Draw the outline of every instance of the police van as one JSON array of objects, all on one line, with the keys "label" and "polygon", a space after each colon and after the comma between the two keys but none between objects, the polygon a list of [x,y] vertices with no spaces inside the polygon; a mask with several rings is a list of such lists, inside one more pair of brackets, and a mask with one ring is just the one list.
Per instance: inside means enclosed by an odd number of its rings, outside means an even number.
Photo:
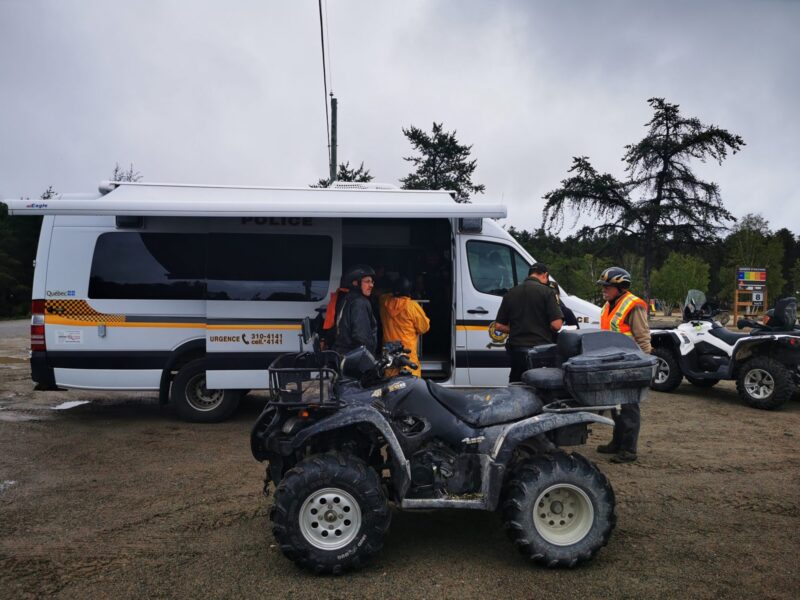
[{"label": "police van", "polygon": [[[457,204],[447,191],[413,191],[372,184],[338,184],[330,188],[279,188],[104,182],[98,194],[57,196],[47,200],[5,199],[12,215],[44,215],[37,253],[32,302],[31,349],[32,376],[39,389],[158,390],[162,402],[172,401],[185,419],[212,422],[228,418],[246,390],[268,387],[268,364],[280,354],[302,350],[301,320],[319,315],[338,288],[342,271],[352,264],[365,263],[375,268],[378,291],[399,275],[411,279],[432,326],[421,342],[422,376],[453,386],[489,386],[506,384],[509,366],[503,340],[491,327],[504,293],[525,278],[533,258],[493,220],[507,215],[504,205]],[[561,300],[574,311],[582,327],[599,327],[599,308],[563,291]]]}]

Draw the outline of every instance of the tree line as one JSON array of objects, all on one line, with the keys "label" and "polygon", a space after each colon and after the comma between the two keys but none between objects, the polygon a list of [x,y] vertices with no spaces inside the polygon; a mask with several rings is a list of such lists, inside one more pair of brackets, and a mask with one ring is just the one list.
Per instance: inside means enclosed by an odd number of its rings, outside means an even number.
[{"label": "tree line", "polygon": [[[657,298],[669,305],[680,303],[689,288],[701,289],[724,304],[732,300],[737,266],[767,267],[770,301],[800,291],[800,238],[784,227],[774,231],[760,214],[749,214],[738,220],[724,206],[718,184],[701,180],[692,172],[692,162],[713,160],[719,164],[746,145],[741,137],[717,126],[703,124],[699,119],[682,115],[679,106],[657,97],[647,100],[653,114],[641,141],[624,146],[622,176],[598,172],[587,156],[576,156],[560,185],[543,196],[542,226],[532,232],[509,226],[509,232],[538,260],[547,263],[552,273],[568,292],[599,304],[601,300],[596,281],[603,269],[612,264],[627,268],[634,278],[633,291],[644,298]],[[400,182],[404,189],[451,189],[455,202],[469,202],[474,195],[484,193],[486,187],[472,180],[478,161],[471,157],[472,146],[459,143],[456,131],[446,131],[443,124],[434,122],[430,132],[412,125],[402,130],[415,153],[404,158],[413,168]],[[25,314],[28,309],[40,218],[9,219],[5,208],[0,206],[0,318]],[[369,182],[374,178],[362,161],[356,168],[347,161],[337,165],[338,182]],[[111,180],[138,181],[142,177],[132,166],[126,170],[116,165]],[[328,188],[332,181],[323,178],[310,185]],[[573,233],[564,236],[565,223],[571,217]],[[49,187],[41,197],[50,198],[56,192]]]}]

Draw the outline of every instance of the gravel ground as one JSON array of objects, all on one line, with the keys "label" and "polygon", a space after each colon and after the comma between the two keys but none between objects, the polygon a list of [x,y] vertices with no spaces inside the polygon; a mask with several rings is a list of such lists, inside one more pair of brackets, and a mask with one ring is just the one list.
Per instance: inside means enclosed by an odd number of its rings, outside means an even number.
[{"label": "gravel ground", "polygon": [[[597,462],[613,484],[617,497],[618,525],[609,543],[590,564],[569,571],[544,569],[528,563],[507,540],[496,515],[469,511],[395,512],[383,553],[366,569],[352,575],[322,578],[298,570],[279,553],[267,525],[268,500],[260,494],[264,468],[249,455],[249,430],[265,398],[251,394],[232,421],[212,426],[182,423],[152,395],[93,392],[32,392],[27,363],[27,326],[0,324],[0,598],[254,597],[297,598],[523,598],[546,597],[622,598],[798,598],[800,578],[796,557],[800,548],[800,403],[794,400],[778,412],[759,412],[741,405],[730,382],[700,392],[686,383],[670,396],[654,393],[644,402],[639,463],[613,466],[593,449],[610,438],[610,428],[596,427],[589,445],[577,450]],[[92,400],[71,410],[56,411],[51,408],[68,400]]]}]

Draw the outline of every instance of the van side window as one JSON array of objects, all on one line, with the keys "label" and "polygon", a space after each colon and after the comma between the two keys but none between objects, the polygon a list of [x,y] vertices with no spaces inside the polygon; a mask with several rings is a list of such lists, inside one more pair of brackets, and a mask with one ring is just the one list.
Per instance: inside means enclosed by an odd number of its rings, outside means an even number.
[{"label": "van side window", "polygon": [[467,242],[467,253],[469,269],[473,287],[480,292],[499,296],[503,296],[509,289],[524,280],[527,276],[528,262],[508,245],[489,242],[471,240]]},{"label": "van side window", "polygon": [[132,232],[110,232],[101,234],[97,240],[92,261],[89,288],[89,299],[140,299],[203,300],[205,288],[205,234],[146,233]]},{"label": "van side window", "polygon": [[320,301],[328,294],[332,259],[332,238],[327,236],[224,233],[209,234],[207,300],[282,301]]}]

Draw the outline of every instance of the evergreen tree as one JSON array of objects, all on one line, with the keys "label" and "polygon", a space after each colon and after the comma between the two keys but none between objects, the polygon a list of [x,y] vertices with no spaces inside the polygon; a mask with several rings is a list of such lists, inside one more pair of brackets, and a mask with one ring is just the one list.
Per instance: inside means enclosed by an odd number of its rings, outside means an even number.
[{"label": "evergreen tree", "polygon": [[[365,168],[363,162],[356,168],[350,167],[349,161],[339,164],[337,175],[337,181],[342,182],[369,182],[373,180],[373,176],[370,174],[369,170]],[[311,187],[320,188],[325,188],[330,186],[331,182],[329,178],[324,179],[319,179],[316,184],[312,184]]]},{"label": "evergreen tree", "polygon": [[716,126],[703,125],[697,118],[688,118],[681,115],[677,104],[668,103],[662,98],[651,98],[648,102],[655,113],[647,124],[648,134],[639,142],[625,147],[626,178],[623,182],[608,174],[599,174],[586,157],[575,157],[569,173],[573,175],[562,181],[560,187],[546,194],[543,220],[544,226],[557,232],[563,227],[565,213],[570,210],[581,216],[593,216],[601,221],[600,225],[583,227],[578,233],[581,238],[593,233],[607,236],[613,232],[624,233],[636,243],[643,258],[642,285],[645,297],[650,298],[650,275],[656,264],[658,248],[700,245],[719,241],[718,233],[733,216],[723,207],[717,183],[701,181],[693,173],[689,164],[692,159],[706,160],[710,158],[721,164],[729,152],[736,153],[744,144],[742,138]]},{"label": "evergreen tree", "polygon": [[735,285],[736,271],[740,267],[767,268],[767,277],[768,301],[771,305],[782,296],[785,283],[782,269],[784,252],[783,245],[780,239],[771,233],[768,222],[759,214],[748,214],[739,221],[725,241],[725,263],[721,271],[721,293],[732,298]]},{"label": "evergreen tree", "polygon": [[656,297],[665,301],[669,309],[683,301],[690,289],[697,289],[707,293],[708,289],[710,267],[706,262],[695,256],[673,252],[669,256],[660,269],[653,271],[652,282],[653,292]]},{"label": "evergreen tree", "polygon": [[121,182],[139,182],[142,178],[141,173],[135,170],[132,162],[127,170],[120,167],[119,163],[116,163],[112,173],[110,181]]},{"label": "evergreen tree", "polygon": [[455,202],[469,203],[471,195],[485,192],[485,186],[472,183],[472,176],[476,168],[477,160],[469,160],[472,146],[463,145],[458,142],[455,131],[449,132],[444,131],[443,124],[434,122],[430,134],[414,126],[402,130],[414,149],[420,156],[403,157],[415,167],[415,171],[400,180],[404,189],[449,190],[455,192]]},{"label": "evergreen tree", "polygon": [[[42,220],[42,216],[9,216],[5,204],[0,204],[0,317],[12,317],[27,315],[30,307],[33,272],[33,262],[35,257]],[[40,200],[48,200],[57,194],[50,185],[40,196]]]}]

